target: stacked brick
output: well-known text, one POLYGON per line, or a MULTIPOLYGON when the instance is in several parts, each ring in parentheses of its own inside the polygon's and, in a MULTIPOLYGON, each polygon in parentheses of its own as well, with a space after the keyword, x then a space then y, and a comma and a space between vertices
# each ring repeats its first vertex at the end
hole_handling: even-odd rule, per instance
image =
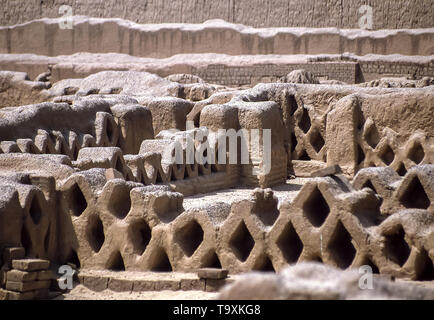
POLYGON ((52 273, 49 269, 50 263, 48 260, 36 259, 25 259, 25 252, 24 248, 8 248, 4 250, 4 265, 2 268, 2 286, 5 289, 0 289, 0 298, 4 300, 24 300, 47 299, 49 295, 49 289, 51 285, 52 273))

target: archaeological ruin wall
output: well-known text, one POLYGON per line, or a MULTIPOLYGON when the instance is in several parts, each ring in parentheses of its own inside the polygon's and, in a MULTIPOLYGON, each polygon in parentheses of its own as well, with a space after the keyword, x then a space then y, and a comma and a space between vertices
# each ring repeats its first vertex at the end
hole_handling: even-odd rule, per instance
POLYGON ((374 17, 373 29, 431 28, 434 17, 433 2, 421 0, 389 0, 379 1, 347 0, 343 1, 337 0, 324 1, 306 0, 269 0, 265 1, 257 0, 198 1, 190 0, 175 3, 158 0, 152 1, 142 0, 138 1, 124 0, 116 1, 110 0, 105 2, 103 7, 98 0, 50 0, 42 1, 32 0, 23 2, 2 0, 0 4, 3 9, 0 13, 0 25, 10 25, 27 22, 31 20, 45 17, 56 18, 60 16, 59 9, 61 5, 71 5, 73 15, 87 15, 100 18, 119 18, 126 19, 139 23, 200 23, 212 19, 222 19, 232 23, 250 25, 256 27, 301 27, 324 28, 330 27, 343 28, 358 28, 358 22, 361 16, 359 9, 363 4, 373 7, 374 17))

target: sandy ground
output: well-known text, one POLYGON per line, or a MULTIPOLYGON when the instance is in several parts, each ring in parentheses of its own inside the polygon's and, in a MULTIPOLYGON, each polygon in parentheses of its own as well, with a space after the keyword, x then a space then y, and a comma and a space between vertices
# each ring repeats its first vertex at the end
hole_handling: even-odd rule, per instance
POLYGON ((217 298, 218 293, 213 292, 193 291, 159 291, 137 292, 116 292, 109 290, 105 290, 101 292, 95 292, 88 289, 82 285, 78 285, 68 293, 53 299, 56 300, 209 300, 217 298))
MULTIPOLYGON (((239 201, 247 199, 252 195, 254 189, 247 187, 236 187, 238 188, 233 188, 221 190, 205 194, 198 194, 193 196, 185 197, 183 203, 185 210, 200 206, 209 203, 222 202, 230 204, 239 201)), ((303 185, 309 178, 296 178, 294 179, 287 180, 286 184, 277 185, 271 188, 273 190, 274 194, 279 200, 279 206, 282 201, 293 201, 296 196, 303 185)))
MULTIPOLYGON (((139 292, 116 292, 109 290, 105 290, 101 292, 95 292, 88 289, 82 285, 78 285, 68 293, 54 298, 54 300, 212 300, 217 298, 218 293, 214 292, 192 291, 167 291, 169 290, 161 291, 139 292)), ((422 282, 397 280, 397 282, 415 284, 425 288, 434 289, 434 281, 422 282)))

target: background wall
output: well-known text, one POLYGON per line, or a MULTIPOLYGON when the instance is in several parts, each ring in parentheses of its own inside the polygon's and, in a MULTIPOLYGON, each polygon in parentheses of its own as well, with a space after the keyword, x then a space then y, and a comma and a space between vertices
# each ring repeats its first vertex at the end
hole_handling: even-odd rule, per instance
POLYGON ((109 18, 105 19, 74 16, 71 20, 71 29, 61 29, 59 25, 63 19, 42 19, 11 27, 0 27, 0 53, 31 53, 50 56, 67 55, 79 52, 105 53, 114 52, 143 57, 164 58, 183 53, 219 53, 233 55, 284 54, 340 54, 346 52, 358 55, 375 54, 385 55, 392 54, 434 56, 434 28, 413 30, 387 30, 375 31, 328 28, 254 28, 225 22, 221 20, 200 24, 136 24, 126 20, 109 18))
POLYGON ((243 24, 258 27, 323 27, 358 28, 358 21, 361 15, 358 11, 360 6, 366 4, 373 7, 373 29, 426 28, 434 26, 434 1, 430 0, 182 0, 35 0, 0 0, 0 25, 11 25, 45 17, 55 18, 59 16, 59 7, 64 4, 72 6, 74 15, 85 15, 104 18, 115 17, 131 20, 140 23, 161 23, 168 22, 191 23, 200 23, 206 20, 219 18, 230 22, 243 24))

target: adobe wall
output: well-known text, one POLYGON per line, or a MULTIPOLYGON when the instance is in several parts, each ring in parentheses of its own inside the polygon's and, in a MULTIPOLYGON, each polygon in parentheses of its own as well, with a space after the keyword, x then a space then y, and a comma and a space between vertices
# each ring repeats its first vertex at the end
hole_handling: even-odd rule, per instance
POLYGON ((434 28, 410 30, 411 29, 371 31, 330 28, 326 29, 292 28, 279 28, 259 29, 233 24, 220 20, 199 24, 162 24, 156 25, 131 23, 131 21, 119 19, 98 19, 81 16, 74 16, 72 29, 60 29, 61 19, 48 19, 34 20, 25 24, 8 27, 0 27, 0 53, 28 53, 51 56, 67 55, 79 52, 104 53, 113 52, 143 57, 164 58, 183 53, 218 53, 231 55, 286 54, 340 54, 346 52, 358 55, 375 54, 387 55, 394 54, 427 56, 434 54, 434 28))
POLYGON ((219 1, 203 0, 170 1, 156 0, 110 0, 106 1, 94 0, 34 0, 18 1, 0 0, 0 25, 9 25, 26 22, 34 19, 46 17, 54 18, 59 17, 59 7, 64 4, 72 6, 74 15, 86 15, 105 18, 116 17, 130 20, 139 23, 201 23, 210 19, 223 19, 230 22, 244 24, 259 27, 311 27, 320 28, 327 27, 350 28, 359 28, 358 21, 361 15, 358 11, 361 5, 370 5, 373 9, 373 29, 426 28, 433 26, 434 16, 434 2, 423 0, 328 0, 324 1, 308 0, 223 0, 219 1))
POLYGON ((200 54, 178 55, 165 59, 142 58, 117 54, 94 54, 81 53, 65 57, 53 57, 24 54, 0 54, 0 69, 4 70, 24 72, 28 74, 30 79, 34 79, 40 74, 51 70, 51 81, 55 82, 65 79, 86 77, 94 73, 106 70, 121 70, 144 71, 156 74, 163 77, 173 74, 183 73, 197 75, 207 82, 231 86, 254 85, 260 83, 275 82, 293 70, 302 69, 309 71, 321 80, 339 80, 350 84, 377 79, 384 77, 413 77, 417 79, 434 76, 434 56, 426 57, 386 56, 323 55, 317 56, 292 56, 288 55, 276 56, 234 56, 210 54, 200 54))

